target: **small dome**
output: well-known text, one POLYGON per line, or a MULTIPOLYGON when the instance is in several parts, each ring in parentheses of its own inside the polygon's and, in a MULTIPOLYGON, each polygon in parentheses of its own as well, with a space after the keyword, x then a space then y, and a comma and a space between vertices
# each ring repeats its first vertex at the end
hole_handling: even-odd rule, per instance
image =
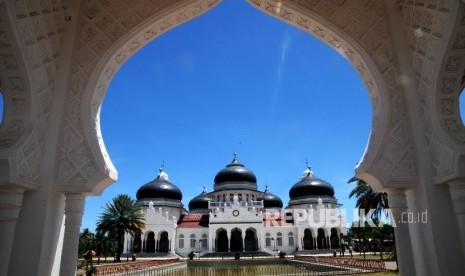
POLYGON ((334 190, 331 184, 314 176, 313 172, 311 171, 310 167, 308 167, 303 173, 302 179, 298 182, 292 186, 289 192, 289 196, 291 200, 302 198, 323 196, 328 197, 334 197, 334 190))
POLYGON ((194 210, 208 210, 208 207, 209 201, 213 201, 212 200, 208 195, 204 189, 202 193, 195 197, 191 200, 190 201, 188 205, 189 206, 189 210, 190 212, 194 210))
POLYGON ((159 173, 156 179, 140 187, 137 192, 136 195, 137 200, 148 199, 159 199, 178 200, 182 200, 182 194, 179 188, 170 182, 167 174, 160 167, 159 173))
POLYGON ((283 203, 281 199, 277 196, 273 194, 268 191, 268 187, 266 185, 266 188, 262 195, 257 199, 259 200, 263 200, 264 206, 264 208, 281 208, 283 207, 283 203))
POLYGON ((256 178, 253 172, 249 170, 242 164, 237 160, 237 154, 234 154, 234 158, 230 164, 216 174, 214 181, 214 191, 223 190, 240 189, 257 190, 256 178))

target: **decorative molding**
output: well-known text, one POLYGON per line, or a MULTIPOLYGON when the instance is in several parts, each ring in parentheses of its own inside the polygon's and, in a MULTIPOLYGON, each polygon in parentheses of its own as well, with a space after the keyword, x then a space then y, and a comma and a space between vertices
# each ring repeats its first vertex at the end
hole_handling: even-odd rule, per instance
MULTIPOLYGON (((218 0, 205 0, 203 1, 155 1, 128 2, 122 1, 107 2, 103 4, 99 2, 89 2, 84 5, 81 16, 82 17, 75 63, 73 73, 71 77, 70 91, 66 107, 67 113, 64 120, 62 140, 60 143, 59 168, 55 178, 64 188, 66 183, 87 183, 101 173, 101 168, 105 168, 104 174, 117 174, 106 151, 100 131, 99 115, 102 102, 109 83, 120 66, 138 50, 161 34, 197 16, 211 8, 219 2, 218 0)), ((75 189, 72 184, 69 189, 75 189)))

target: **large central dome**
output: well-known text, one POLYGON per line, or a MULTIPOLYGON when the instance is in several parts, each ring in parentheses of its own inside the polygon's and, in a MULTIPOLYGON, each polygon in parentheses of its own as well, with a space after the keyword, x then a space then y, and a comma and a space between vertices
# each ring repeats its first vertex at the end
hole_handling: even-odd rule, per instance
POLYGON ((216 174, 214 181, 214 191, 225 190, 245 189, 252 190, 257 190, 257 183, 256 178, 253 172, 248 169, 242 164, 237 160, 237 154, 234 154, 234 158, 230 164, 216 174))

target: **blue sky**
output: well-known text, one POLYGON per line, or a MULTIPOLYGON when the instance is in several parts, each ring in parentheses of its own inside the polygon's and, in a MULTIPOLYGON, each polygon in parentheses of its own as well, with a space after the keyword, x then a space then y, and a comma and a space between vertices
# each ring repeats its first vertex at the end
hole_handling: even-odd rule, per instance
POLYGON ((164 34, 136 53, 116 74, 106 94, 101 113, 101 128, 106 147, 119 173, 119 180, 104 191, 102 197, 91 197, 87 199, 82 228, 95 229, 95 222, 105 203, 120 193, 125 193, 134 198, 139 187, 155 178, 163 160, 170 180, 182 190, 184 206, 193 197, 200 193, 203 185, 211 192, 215 174, 232 160, 234 151, 238 152, 238 159, 256 175, 260 191, 268 183, 270 191, 280 196, 286 205, 289 199, 288 193, 291 186, 299 181, 307 159, 316 175, 334 185, 338 201, 352 212, 354 201, 347 198, 352 186, 345 182, 354 175, 354 167, 361 157, 368 140, 371 123, 371 108, 366 90, 356 72, 344 58, 323 43, 298 29, 263 13, 244 2, 227 0, 209 12, 164 34))

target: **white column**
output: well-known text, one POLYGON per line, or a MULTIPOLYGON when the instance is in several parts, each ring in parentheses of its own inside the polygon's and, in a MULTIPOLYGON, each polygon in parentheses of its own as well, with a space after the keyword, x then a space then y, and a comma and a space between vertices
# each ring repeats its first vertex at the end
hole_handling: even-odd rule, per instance
POLYGON ((78 249, 80 229, 84 210, 85 196, 84 194, 66 194, 65 209, 65 227, 63 247, 60 270, 60 276, 74 276, 76 273, 76 269, 78 254, 78 249))
POLYGON ((460 234, 461 242, 463 252, 465 252, 465 179, 459 179, 461 180, 456 180, 449 182, 449 190, 451 197, 452 203, 454 207, 455 215, 456 216, 460 234))
POLYGON ((391 212, 395 235, 396 243, 396 250, 399 267, 400 275, 416 275, 415 267, 410 236, 409 226, 407 221, 402 220, 402 214, 407 214, 407 202, 405 193, 405 189, 393 189, 387 191, 389 200, 389 205, 391 212))
POLYGON ((131 234, 127 233, 124 233, 123 246, 123 254, 128 252, 128 247, 129 235, 131 234))
POLYGON ((176 228, 174 228, 172 232, 172 235, 170 241, 170 252, 174 254, 175 253, 176 239, 177 239, 176 234, 176 228))
POLYGON ((23 195, 24 189, 18 188, 8 188, 2 187, 0 191, 0 261, 0 275, 7 275, 9 266, 13 242, 15 234, 16 224, 18 220, 20 211, 22 206, 23 195))
POLYGON ((215 239, 214 234, 216 232, 214 232, 212 227, 209 227, 208 239, 209 239, 208 243, 209 253, 212 253, 214 248, 213 249, 215 239))

